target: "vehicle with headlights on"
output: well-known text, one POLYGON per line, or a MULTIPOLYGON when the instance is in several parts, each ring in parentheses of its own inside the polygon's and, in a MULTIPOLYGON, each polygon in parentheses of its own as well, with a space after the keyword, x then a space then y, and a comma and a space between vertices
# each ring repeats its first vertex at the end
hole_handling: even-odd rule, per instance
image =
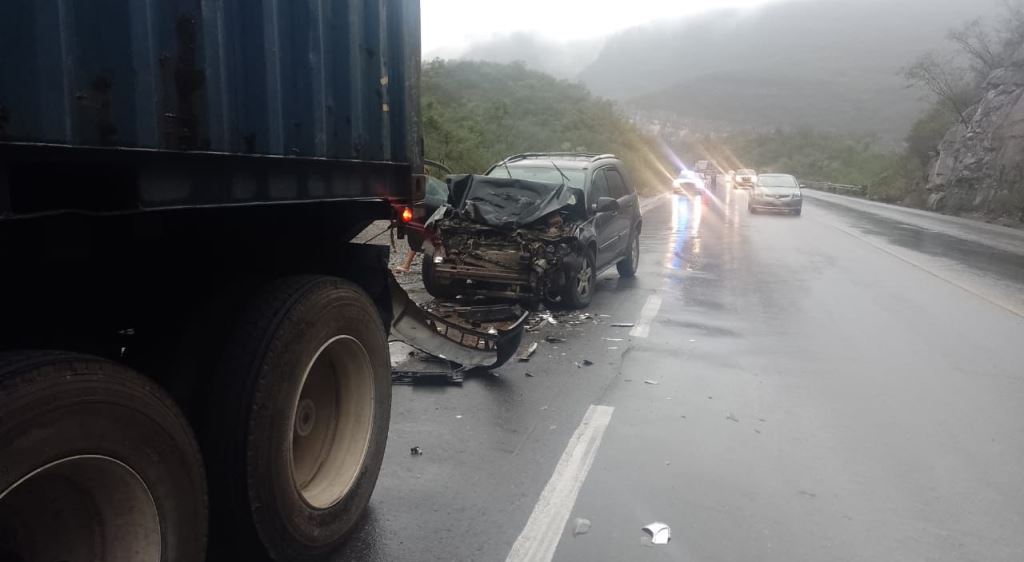
POLYGON ((740 169, 734 173, 733 188, 738 189, 753 189, 758 180, 758 175, 756 171, 752 169, 740 169))
POLYGON ((704 179, 697 172, 683 169, 678 176, 673 182, 673 193, 694 196, 703 194, 706 189, 706 185, 704 179))
POLYGON ((748 211, 753 214, 762 211, 779 211, 793 214, 799 216, 802 210, 802 196, 799 183, 794 176, 785 174, 763 174, 758 177, 757 182, 748 200, 748 211))

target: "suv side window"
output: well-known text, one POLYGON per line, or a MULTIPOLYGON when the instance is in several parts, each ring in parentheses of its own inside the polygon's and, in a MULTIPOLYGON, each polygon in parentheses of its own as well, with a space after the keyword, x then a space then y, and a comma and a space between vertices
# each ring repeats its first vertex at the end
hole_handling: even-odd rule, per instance
POLYGON ((610 197, 618 199, 628 195, 630 193, 620 172, 614 168, 610 167, 604 169, 607 180, 608 188, 610 195, 610 197))
POLYGON ((596 204, 601 197, 608 197, 609 189, 606 172, 609 169, 605 168, 594 171, 591 183, 590 190, 588 196, 588 205, 596 204))

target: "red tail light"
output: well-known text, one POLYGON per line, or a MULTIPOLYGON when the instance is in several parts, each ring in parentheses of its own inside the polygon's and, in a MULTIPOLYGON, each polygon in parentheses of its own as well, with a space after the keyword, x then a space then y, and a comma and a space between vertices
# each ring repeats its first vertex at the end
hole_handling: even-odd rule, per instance
POLYGON ((401 218, 403 222, 407 223, 413 221, 413 211, 411 207, 404 207, 401 213, 401 218))

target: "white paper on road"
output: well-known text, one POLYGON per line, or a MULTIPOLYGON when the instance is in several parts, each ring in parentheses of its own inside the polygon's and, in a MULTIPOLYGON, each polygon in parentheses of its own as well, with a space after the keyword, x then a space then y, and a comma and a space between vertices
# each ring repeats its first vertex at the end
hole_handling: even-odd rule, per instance
POLYGON ((505 562, 549 562, 553 557, 579 493, 594 460, 605 430, 610 422, 614 407, 591 405, 569 442, 558 463, 551 478, 543 490, 525 527, 513 546, 505 562))
POLYGON ((630 332, 630 336, 641 338, 646 338, 649 334, 651 324, 658 313, 662 303, 661 297, 657 295, 651 295, 647 300, 641 311, 640 318, 636 324, 630 332))

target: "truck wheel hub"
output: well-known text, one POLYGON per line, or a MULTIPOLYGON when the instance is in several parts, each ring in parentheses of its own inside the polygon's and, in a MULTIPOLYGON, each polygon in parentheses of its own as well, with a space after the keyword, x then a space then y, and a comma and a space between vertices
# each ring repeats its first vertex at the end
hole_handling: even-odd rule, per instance
POLYGON ((136 472, 118 460, 101 455, 79 455, 58 460, 37 469, 0 493, 0 533, 4 538, 5 552, 19 554, 11 560, 63 560, 79 562, 130 562, 138 560, 160 560, 162 554, 160 521, 156 505, 146 485, 136 472))
POLYGON ((293 479, 297 491, 304 501, 314 508, 325 509, 335 504, 345 496, 360 473, 370 442, 374 404, 374 372, 368 353, 358 340, 348 336, 338 336, 330 340, 321 347, 307 367, 298 396, 292 407, 291 459, 293 479))

